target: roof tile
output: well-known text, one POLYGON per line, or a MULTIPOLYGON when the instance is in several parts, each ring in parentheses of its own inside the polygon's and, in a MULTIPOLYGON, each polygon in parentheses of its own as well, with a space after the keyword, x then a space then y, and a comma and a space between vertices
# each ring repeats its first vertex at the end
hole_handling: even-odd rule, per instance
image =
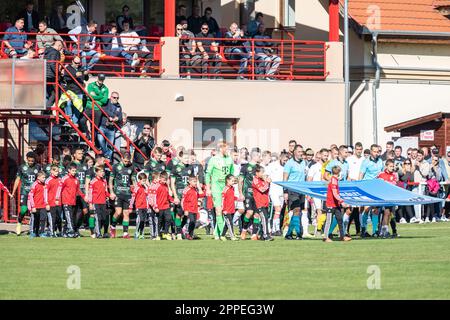
MULTIPOLYGON (((353 0, 349 2, 349 14, 359 25, 364 26, 371 30, 385 30, 406 31, 429 32, 450 32, 450 20, 441 14, 436 8, 440 6, 450 5, 450 0, 408 0, 406 4, 404 0, 353 0)), ((340 0, 343 6, 344 0, 340 0)))

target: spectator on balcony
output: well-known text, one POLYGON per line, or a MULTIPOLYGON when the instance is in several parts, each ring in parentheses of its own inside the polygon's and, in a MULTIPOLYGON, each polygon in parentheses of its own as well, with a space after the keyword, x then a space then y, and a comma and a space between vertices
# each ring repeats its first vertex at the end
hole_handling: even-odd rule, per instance
POLYGON ((126 51, 125 50, 122 43, 122 38, 117 32, 117 25, 113 21, 108 27, 108 32, 104 33, 101 39, 101 43, 104 54, 115 57, 122 57, 126 59, 126 62, 134 68, 140 62, 137 52, 133 55, 126 51))
POLYGON ((133 162, 135 166, 137 171, 143 170, 145 159, 143 155, 148 159, 150 158, 152 150, 155 145, 155 141, 153 137, 152 130, 152 126, 149 124, 144 124, 142 132, 138 136, 134 143, 141 152, 135 150, 134 155, 134 160, 133 162))
POLYGON ((96 36, 92 34, 96 31, 97 25, 95 21, 91 20, 86 26, 79 26, 69 31, 70 38, 74 42, 73 49, 73 54, 77 55, 81 54, 83 68, 86 70, 91 70, 98 61, 101 55, 95 50, 96 46, 96 36), (86 57, 91 57, 88 64, 86 57))
POLYGON ((180 72, 182 78, 190 79, 192 70, 200 65, 201 61, 201 57, 195 53, 197 44, 194 38, 194 34, 188 30, 187 20, 182 20, 181 23, 176 26, 177 37, 179 37, 180 41, 180 72))
POLYGON ((97 135, 99 146, 106 159, 112 159, 114 141, 117 129, 116 125, 120 127, 122 122, 122 108, 119 102, 119 93, 115 91, 111 93, 111 96, 107 103, 103 109, 105 113, 102 115, 101 120, 99 131, 97 135), (99 133, 102 132, 103 134, 99 133))
POLYGON ((53 46, 54 42, 57 41, 61 41, 63 44, 64 42, 61 36, 53 29, 48 27, 46 22, 45 21, 41 21, 40 23, 39 21, 39 31, 36 37, 36 39, 38 50, 38 54, 41 55, 44 53, 46 47, 50 47, 53 46))
POLYGON ((201 32, 201 28, 203 23, 203 19, 201 15, 200 7, 198 5, 194 5, 192 9, 192 14, 187 20, 189 29, 193 34, 197 34, 201 32))
POLYGON ((243 31, 239 29, 237 23, 232 23, 229 31, 225 34, 225 38, 230 39, 225 41, 224 40, 225 49, 225 53, 228 59, 231 60, 240 61, 240 66, 237 79, 246 79, 243 75, 246 71, 248 63, 251 58, 251 49, 247 41, 243 41, 244 37, 243 31))
POLYGON ((201 27, 201 32, 196 35, 196 46, 200 54, 201 59, 202 73, 202 78, 206 78, 210 77, 206 74, 215 74, 214 78, 219 78, 218 76, 221 70, 221 62, 222 58, 219 52, 218 43, 214 39, 213 35, 209 32, 209 28, 207 23, 203 23, 201 27), (213 67, 210 69, 209 67, 213 67))
POLYGON ((23 27, 24 27, 24 18, 20 18, 16 20, 15 25, 7 29, 3 38, 3 42, 5 47, 4 51, 8 56, 12 57, 25 54, 27 50, 31 47, 31 44, 27 42, 27 36, 24 31, 23 27))
POLYGON ((64 11, 64 6, 61 4, 57 5, 57 6, 55 11, 53 11, 50 17, 50 24, 51 28, 52 28, 58 32, 65 33, 69 32, 68 31, 67 24, 67 17, 65 12, 64 11))
POLYGON ((154 17, 151 17, 149 21, 149 28, 148 26, 149 32, 149 36, 152 37, 162 37, 164 34, 163 29, 161 26, 161 25, 156 24, 156 21, 154 17))
POLYGON ((104 84, 105 76, 104 74, 99 74, 96 81, 89 84, 87 88, 87 93, 88 91, 90 97, 87 97, 86 108, 86 112, 87 116, 91 118, 90 120, 92 121, 92 112, 94 112, 94 122, 97 128, 101 125, 100 124, 102 113, 99 107, 103 108, 108 101, 109 91, 108 87, 104 84), (94 106, 90 98, 91 96, 95 103, 94 106))
POLYGON ((187 20, 186 14, 187 10, 185 5, 179 5, 178 7, 178 11, 175 18, 175 23, 180 25, 182 20, 187 20))
POLYGON ((250 21, 248 25, 248 32, 250 36, 250 37, 254 37, 259 31, 259 27, 262 23, 263 25, 263 20, 264 16, 263 13, 259 12, 257 13, 256 14, 255 19, 250 21))
POLYGON ((215 18, 212 17, 212 9, 209 7, 207 7, 204 12, 204 16, 201 18, 203 19, 202 22, 208 24, 210 33, 217 37, 220 36, 220 28, 215 18))
MULTIPOLYGON (((73 92, 79 99, 84 100, 84 93, 83 89, 85 85, 85 83, 89 78, 87 71, 83 71, 81 65, 81 60, 79 56, 75 56, 72 61, 72 64, 66 67, 64 71, 63 79, 65 83, 65 90, 73 92)), ((83 105, 81 105, 81 108, 77 108, 73 103, 70 98, 66 105, 65 110, 66 115, 71 118, 72 121, 75 126, 78 126, 83 110, 83 105)), ((87 129, 84 125, 83 128, 87 129)))
POLYGON ((126 20, 123 24, 124 30, 120 33, 120 37, 122 44, 124 50, 129 53, 133 55, 133 59, 138 59, 138 64, 141 58, 143 61, 143 65, 141 73, 145 73, 151 68, 152 64, 152 56, 149 49, 148 49, 144 40, 142 41, 137 33, 130 28, 130 24, 126 20))
POLYGON ((47 101, 46 106, 48 108, 52 107, 55 101, 56 77, 59 73, 59 69, 57 64, 61 59, 61 52, 63 45, 61 41, 55 41, 52 47, 47 47, 44 52, 44 59, 47 60, 46 67, 46 76, 47 88, 46 86, 47 92, 46 97, 47 101))
POLYGON ((274 54, 274 48, 273 50, 274 43, 269 41, 271 37, 265 34, 265 25, 261 22, 258 27, 258 31, 254 37, 255 41, 255 60, 258 60, 257 74, 264 74, 267 80, 274 81, 273 75, 278 72, 279 67, 281 62, 281 58, 274 54))
POLYGON ((17 19, 23 18, 24 20, 24 28, 25 32, 37 32, 39 20, 39 16, 38 12, 34 10, 34 2, 32 1, 27 1, 26 6, 26 8, 19 13, 17 17, 17 19))
POLYGON ((129 14, 130 9, 128 5, 124 5, 122 8, 122 15, 117 16, 116 20, 117 28, 119 33, 123 31, 124 30, 123 23, 127 21, 131 29, 134 29, 134 25, 132 17, 129 14))

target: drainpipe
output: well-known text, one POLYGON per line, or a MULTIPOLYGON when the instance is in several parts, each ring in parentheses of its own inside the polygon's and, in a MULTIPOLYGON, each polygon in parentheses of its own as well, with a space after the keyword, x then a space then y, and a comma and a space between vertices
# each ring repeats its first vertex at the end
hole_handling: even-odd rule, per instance
POLYGON ((345 145, 351 145, 351 122, 350 99, 350 81, 349 76, 350 78, 349 69, 349 39, 348 4, 348 0, 345 0, 344 5, 344 71, 345 93, 345 108, 344 112, 345 120, 344 126, 345 128, 345 145))
POLYGON ((377 109, 377 90, 379 86, 380 80, 381 70, 380 66, 378 62, 377 52, 378 44, 377 40, 378 34, 376 33, 372 33, 372 63, 376 70, 375 73, 375 78, 372 85, 372 96, 373 118, 373 143, 378 144, 377 119, 378 112, 377 109))

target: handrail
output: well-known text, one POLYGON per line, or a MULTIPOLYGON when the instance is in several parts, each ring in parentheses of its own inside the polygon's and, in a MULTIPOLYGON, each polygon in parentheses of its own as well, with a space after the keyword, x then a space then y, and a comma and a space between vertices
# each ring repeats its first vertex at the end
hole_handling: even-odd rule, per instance
MULTIPOLYGON (((92 109, 93 113, 92 118, 92 122, 94 122, 94 110, 94 106, 97 106, 100 111, 101 111, 103 115, 108 116, 108 115, 104 110, 92 97, 70 72, 68 72, 68 71, 64 65, 63 63, 57 62, 57 64, 60 64, 63 69, 74 81, 82 90, 85 94, 91 100, 92 104, 92 109)), ((148 160, 148 158, 136 145, 122 130, 116 123, 113 123, 114 126, 121 134, 126 139, 128 144, 130 144, 143 156, 145 160, 148 160)), ((91 138, 95 139, 93 133, 91 138)), ((114 148, 115 148, 114 144, 112 143, 111 143, 114 148)), ((93 127, 97 127, 95 124, 95 122, 93 127)), ((99 128, 96 129, 100 132, 99 128)), ((83 110, 83 114, 85 114, 84 112, 83 110)), ((117 153, 121 154, 120 152, 117 153)), ((106 138, 104 135, 103 136, 106 138)))
MULTIPOLYGON (((214 77, 221 76, 245 76, 253 79, 268 76, 272 78, 287 78, 288 80, 301 79, 325 79, 328 74, 326 70, 326 42, 322 41, 312 41, 294 40, 293 35, 289 34, 290 40, 267 38, 269 39, 249 38, 208 38, 196 37, 180 38, 180 60, 183 64, 180 67, 180 75, 183 76, 189 75, 194 76, 214 77), (218 65, 218 58, 208 59, 207 63, 202 57, 202 53, 196 48, 192 53, 187 46, 185 42, 194 41, 202 42, 202 40, 210 42, 216 42, 222 65, 218 65), (270 56, 276 56, 280 59, 276 74, 268 74, 262 71, 265 62, 259 58, 256 51, 260 51, 270 56), (248 64, 246 69, 243 74, 237 73, 238 64, 241 60, 238 53, 229 52, 229 48, 240 48, 247 56, 248 64), (272 48, 273 54, 264 52, 264 48, 272 48), (231 66, 233 72, 222 73, 222 71, 229 71, 231 66), (286 49, 285 44, 288 43, 291 47, 286 49), (185 69, 190 69, 191 73, 186 73, 185 69), (194 65, 186 63, 196 61, 194 65), (203 68, 202 72, 198 72, 199 68, 203 68), (214 66, 209 61, 216 62, 214 66), (210 69, 215 69, 212 74, 210 69), (185 58, 182 54, 188 54, 185 58), (224 66, 223 63, 229 64, 224 66), (267 42, 267 46, 263 45, 267 42)), ((206 47, 204 48, 209 55, 214 54, 213 50, 206 47)))

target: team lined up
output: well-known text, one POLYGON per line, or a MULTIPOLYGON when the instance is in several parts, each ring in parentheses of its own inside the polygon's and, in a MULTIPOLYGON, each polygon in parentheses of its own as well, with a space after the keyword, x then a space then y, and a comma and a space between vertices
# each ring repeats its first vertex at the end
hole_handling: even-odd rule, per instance
MULTIPOLYGON (((372 145, 369 157, 362 157, 362 144, 356 144, 355 155, 348 158, 348 146, 320 150, 316 155, 308 148, 305 154, 301 145, 291 141, 289 152, 283 152, 273 160, 271 152, 261 153, 258 147, 249 151, 233 149, 230 156, 227 143, 219 143, 216 154, 205 162, 205 168, 196 159, 195 153, 180 148, 176 157, 169 149, 154 148, 151 159, 142 167, 134 166, 130 153, 125 153, 120 163, 115 164, 111 172, 105 170, 103 156, 97 156, 95 162, 78 147, 73 154, 73 161, 63 167, 58 156, 42 171, 33 153, 27 154, 27 163, 20 167, 11 196, 16 192, 21 181, 20 196, 21 205, 16 234, 21 234, 21 224, 26 213, 31 213, 31 237, 38 236, 44 237, 60 235, 66 237, 77 237, 85 216, 93 238, 116 236, 116 227, 122 215, 123 238, 130 238, 129 231, 130 213, 136 209, 136 239, 144 239, 144 227, 148 222, 151 239, 195 239, 194 230, 199 223, 212 231, 216 240, 236 239, 234 227, 239 226, 240 239, 245 240, 249 232, 253 240, 273 240, 273 236, 281 236, 288 217, 290 221, 284 237, 289 240, 310 237, 308 230, 310 222, 315 226, 316 235, 330 241, 333 230, 338 226, 342 240, 350 240, 348 233, 350 222, 354 220, 358 231, 359 208, 344 208, 338 190, 338 181, 355 179, 355 165, 358 179, 369 179, 380 178, 396 185, 399 180, 394 159, 381 160, 379 146, 372 145), (282 181, 329 181, 328 199, 324 202, 288 191, 273 182, 282 181), (114 201, 114 212, 110 217, 108 201, 114 201), (202 211, 207 211, 207 219, 199 219, 202 211), (310 207, 310 216, 302 213, 310 207)), ((393 208, 361 208, 362 237, 370 236, 367 231, 367 221, 371 216, 373 236, 389 237, 388 224, 392 227, 393 235, 397 234, 396 223, 393 217, 393 208)))

